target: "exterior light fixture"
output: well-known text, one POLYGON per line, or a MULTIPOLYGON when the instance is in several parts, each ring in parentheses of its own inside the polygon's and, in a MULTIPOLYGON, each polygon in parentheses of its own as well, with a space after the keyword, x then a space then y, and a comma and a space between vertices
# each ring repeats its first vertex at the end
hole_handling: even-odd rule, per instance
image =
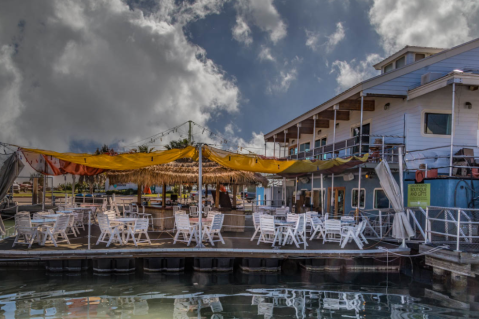
POLYGON ((468 102, 465 102, 465 108, 468 109, 472 109, 472 103, 468 102))
POLYGON ((386 103, 384 106, 384 110, 388 110, 390 107, 390 103, 386 103))

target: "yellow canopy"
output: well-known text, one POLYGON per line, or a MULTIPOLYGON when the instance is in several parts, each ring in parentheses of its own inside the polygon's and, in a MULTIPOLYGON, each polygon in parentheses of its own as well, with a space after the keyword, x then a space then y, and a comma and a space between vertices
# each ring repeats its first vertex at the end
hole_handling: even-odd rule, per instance
MULTIPOLYGON (((362 162, 366 162, 368 158, 368 153, 362 157, 352 157, 345 159, 337 158, 325 161, 295 160, 286 160, 268 159, 257 155, 239 154, 217 149, 207 146, 203 146, 203 156, 225 167, 235 170, 254 172, 277 174, 294 174, 309 173, 319 171, 324 171, 337 172, 356 165, 362 162)), ((35 149, 24 148, 23 151, 35 153, 53 157, 65 161, 89 167, 110 170, 129 170, 138 169, 154 165, 165 164, 183 158, 190 158, 194 160, 198 160, 198 152, 196 148, 191 145, 183 149, 177 149, 147 153, 133 153, 114 155, 103 154, 98 155, 71 153, 61 153, 50 151, 35 149)))
POLYGON ((366 162, 369 156, 368 154, 361 157, 351 157, 346 159, 338 158, 324 161, 320 160, 313 161, 307 160, 288 160, 266 159, 257 155, 251 154, 237 154, 205 146, 203 149, 203 155, 207 158, 223 166, 231 169, 276 174, 287 174, 310 173, 318 171, 329 171, 347 165, 349 167, 359 164, 358 162, 366 162))
POLYGON ((168 163, 183 158, 197 158, 198 153, 195 147, 189 146, 183 149, 175 149, 163 151, 157 151, 149 153, 129 153, 114 155, 104 154, 96 155, 81 153, 61 153, 50 151, 36 149, 22 148, 23 151, 31 152, 54 157, 64 161, 82 165, 89 167, 112 170, 126 170, 137 169, 155 165, 168 163))

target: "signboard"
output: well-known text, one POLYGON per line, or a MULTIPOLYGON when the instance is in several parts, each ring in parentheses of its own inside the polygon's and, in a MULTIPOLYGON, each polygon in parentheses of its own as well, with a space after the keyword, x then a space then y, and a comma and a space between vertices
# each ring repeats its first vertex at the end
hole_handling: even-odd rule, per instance
POLYGON ((425 208, 430 205, 430 184, 409 184, 408 187, 408 202, 407 206, 410 207, 420 207, 425 208))

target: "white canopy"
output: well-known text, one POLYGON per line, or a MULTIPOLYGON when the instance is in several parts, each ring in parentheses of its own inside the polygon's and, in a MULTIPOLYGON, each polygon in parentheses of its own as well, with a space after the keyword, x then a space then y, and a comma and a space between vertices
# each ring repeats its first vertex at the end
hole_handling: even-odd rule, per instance
POLYGON ((380 162, 375 169, 379 179, 380 184, 389 200, 396 214, 392 226, 392 237, 399 239, 404 239, 409 238, 415 235, 414 231, 409 222, 405 213, 403 198, 400 188, 394 178, 386 161, 380 162))

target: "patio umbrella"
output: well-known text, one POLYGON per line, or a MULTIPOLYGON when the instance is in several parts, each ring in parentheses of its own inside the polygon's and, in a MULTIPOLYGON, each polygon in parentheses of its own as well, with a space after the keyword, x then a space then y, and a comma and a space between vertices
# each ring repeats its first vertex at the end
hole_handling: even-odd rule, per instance
POLYGON ((400 239, 403 241, 403 246, 405 246, 405 239, 409 238, 415 235, 414 231, 410 224, 406 215, 403 200, 403 195, 401 192, 400 188, 394 178, 386 161, 382 161, 375 169, 379 179, 381 187, 382 187, 392 206, 395 211, 395 216, 392 227, 392 234, 393 238, 400 239))

